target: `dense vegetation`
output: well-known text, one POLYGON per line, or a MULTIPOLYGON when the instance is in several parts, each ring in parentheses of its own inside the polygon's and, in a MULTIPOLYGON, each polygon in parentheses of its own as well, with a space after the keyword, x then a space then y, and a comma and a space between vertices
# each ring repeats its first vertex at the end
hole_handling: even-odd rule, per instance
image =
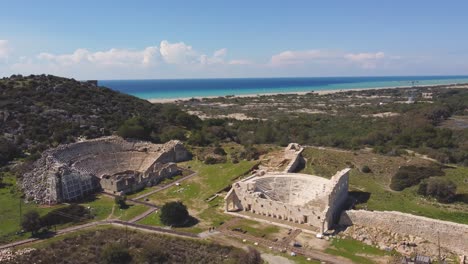
POLYGON ((247 252, 243 250, 211 243, 153 234, 148 234, 132 231, 128 231, 117 229, 100 229, 96 231, 90 231, 64 238, 41 247, 30 253, 19 257, 7 263, 28 263, 32 261, 36 263, 67 263, 71 264, 88 263, 202 263, 210 264, 215 263, 222 263, 231 264, 240 263, 259 264, 261 260, 258 257, 258 252, 251 250, 247 252))
POLYGON ((204 122, 201 135, 189 138, 189 142, 196 144, 207 144, 223 137, 244 145, 270 143, 284 145, 290 142, 296 142, 305 145, 325 146, 352 149, 371 147, 378 153, 393 155, 399 155, 405 149, 411 149, 434 158, 445 163, 453 163, 468 164, 468 132, 466 122, 462 125, 453 127, 444 125, 447 118, 456 116, 467 121, 468 97, 468 89, 452 89, 447 86, 438 88, 421 87, 406 89, 387 89, 354 91, 325 95, 316 94, 263 96, 250 98, 218 98, 189 101, 178 103, 187 110, 202 114, 209 117, 220 118, 204 122), (408 94, 419 94, 418 102, 413 104, 405 104, 408 94), (247 116, 250 120, 220 119, 237 113, 247 116), (434 97, 430 102, 419 95, 424 92, 432 92, 434 97))
POLYGON ((432 176, 440 176, 444 175, 444 174, 440 167, 433 166, 431 167, 406 166, 405 166, 402 166, 392 178, 390 188, 394 190, 400 191, 406 188, 417 185, 424 179, 428 178, 432 176))
POLYGON ((92 138, 109 135, 117 131, 126 137, 133 137, 146 139, 158 142, 178 137, 172 133, 178 129, 190 129, 200 120, 183 112, 176 107, 170 105, 152 104, 147 101, 113 91, 107 88, 94 86, 93 84, 47 75, 27 76, 14 75, 9 78, 0 79, 0 165, 23 153, 31 153, 31 158, 36 158, 40 152, 49 147, 64 143, 74 142, 76 138, 82 136, 92 138))
POLYGON ((402 89, 374 90, 351 92, 322 96, 310 94, 299 97, 283 95, 255 99, 237 98, 219 98, 219 103, 237 105, 233 107, 219 107, 220 111, 247 106, 247 111, 264 115, 268 113, 267 118, 256 118, 249 120, 239 120, 222 118, 202 120, 181 110, 181 106, 190 109, 203 109, 203 105, 192 100, 184 105, 156 104, 87 83, 48 75, 26 77, 14 76, 0 80, 0 165, 23 153, 31 153, 30 159, 36 158, 41 151, 56 144, 73 142, 77 137, 84 136, 90 138, 116 133, 122 136, 162 142, 172 139, 186 140, 189 144, 199 146, 217 145, 222 142, 236 142, 246 146, 257 144, 271 144, 285 145, 292 141, 307 145, 318 145, 352 149, 371 147, 378 153, 397 155, 404 149, 412 149, 446 163, 468 163, 468 131, 464 129, 451 129, 439 126, 443 121, 454 115, 464 116, 468 107, 468 91, 463 89, 441 89, 434 91, 434 103, 403 104, 388 98, 401 99, 406 91, 402 89), (285 111, 268 111, 264 108, 251 108, 248 99, 255 106, 265 105, 278 108, 273 102, 295 102, 285 106, 285 111), (304 107, 322 107, 317 113, 293 112, 297 106, 304 107), (385 118, 368 116, 384 112, 390 112, 396 114, 385 118), (372 99, 372 96, 381 96, 385 99, 372 99), (385 100, 389 101, 382 105, 377 100, 385 100), (353 107, 346 106, 355 103, 353 107))
POLYGON ((440 202, 446 203, 453 202, 456 196, 456 191, 457 187, 455 183, 448 179, 440 177, 432 177, 422 182, 419 186, 418 193, 425 196, 430 196, 436 198, 440 202))

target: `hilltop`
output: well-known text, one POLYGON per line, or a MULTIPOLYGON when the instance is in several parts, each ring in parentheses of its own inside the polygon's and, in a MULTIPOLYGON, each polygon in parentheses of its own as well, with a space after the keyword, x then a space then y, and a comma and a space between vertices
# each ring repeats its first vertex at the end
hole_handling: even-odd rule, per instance
POLYGON ((84 82, 48 75, 32 75, 25 77, 17 74, 0 80, 0 165, 24 153, 30 153, 32 158, 36 158, 42 151, 52 146, 73 142, 79 137, 93 138, 109 135, 118 132, 125 136, 133 136, 143 138, 156 142, 164 141, 170 138, 177 138, 177 135, 170 135, 166 137, 164 133, 169 133, 175 128, 185 129, 189 124, 196 123, 198 119, 180 111, 176 106, 149 103, 148 101, 114 91, 104 87, 98 87, 92 82, 84 82))

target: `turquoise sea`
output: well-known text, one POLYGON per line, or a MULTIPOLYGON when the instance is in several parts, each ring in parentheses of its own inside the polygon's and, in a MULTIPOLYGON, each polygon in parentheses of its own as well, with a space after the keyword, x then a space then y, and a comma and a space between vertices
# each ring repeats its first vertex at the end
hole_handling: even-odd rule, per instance
POLYGON ((341 90, 361 88, 365 89, 389 87, 400 87, 416 85, 434 85, 464 83, 468 83, 468 76, 389 76, 385 77, 318 77, 296 78, 248 78, 226 79, 168 79, 146 80, 100 80, 98 85, 103 86, 144 99, 165 99, 182 98, 236 95, 302 92, 332 90, 341 90))

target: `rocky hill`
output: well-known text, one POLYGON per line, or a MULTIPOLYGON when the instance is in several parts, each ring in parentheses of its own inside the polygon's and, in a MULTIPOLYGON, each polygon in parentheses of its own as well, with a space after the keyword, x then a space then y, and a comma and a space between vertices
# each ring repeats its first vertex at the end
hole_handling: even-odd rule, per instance
MULTIPOLYGON (((139 138, 145 138, 156 142, 166 140, 163 133, 168 133, 176 129, 183 130, 199 120, 181 111, 177 107, 169 105, 153 104, 141 99, 114 91, 104 87, 98 87, 94 82, 84 82, 48 75, 32 75, 25 77, 16 74, 8 78, 0 79, 0 166, 15 157, 29 153, 37 157, 39 153, 51 146, 75 141, 79 137, 94 138, 112 134, 121 129, 120 133, 129 134, 138 134, 139 138)), ((177 136, 167 134, 167 138, 177 136)), ((174 134, 184 134, 179 132, 174 134)))

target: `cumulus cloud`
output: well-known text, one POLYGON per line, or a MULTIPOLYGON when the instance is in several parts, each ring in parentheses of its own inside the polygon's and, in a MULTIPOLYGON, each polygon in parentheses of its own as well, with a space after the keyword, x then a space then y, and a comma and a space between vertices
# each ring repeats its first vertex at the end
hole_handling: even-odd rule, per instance
POLYGON ((38 60, 50 62, 65 66, 73 65, 81 63, 90 63, 100 65, 109 65, 113 66, 124 65, 141 65, 146 66, 151 64, 155 56, 157 56, 158 51, 157 47, 148 47, 142 50, 111 49, 106 51, 91 52, 86 49, 78 49, 70 54, 63 54, 59 55, 48 53, 40 53, 37 57, 38 60))
POLYGON ((10 51, 9 45, 7 40, 0 40, 0 60, 3 59, 7 59, 9 55, 10 51))
POLYGON ((189 64, 196 63, 199 59, 200 55, 195 51, 193 50, 192 46, 187 45, 183 42, 174 43, 170 43, 166 40, 162 40, 160 44, 160 53, 162 58, 166 63, 171 64, 189 64))

